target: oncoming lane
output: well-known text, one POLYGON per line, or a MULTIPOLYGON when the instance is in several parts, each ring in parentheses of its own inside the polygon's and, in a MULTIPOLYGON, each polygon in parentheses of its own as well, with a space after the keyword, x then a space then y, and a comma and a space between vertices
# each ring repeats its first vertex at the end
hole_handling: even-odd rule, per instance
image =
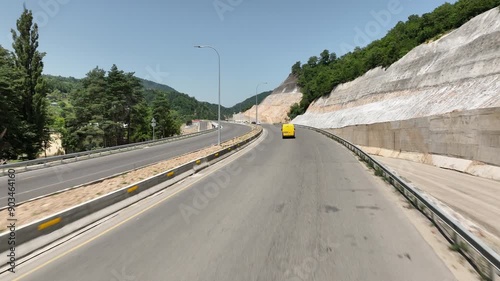
MULTIPOLYGON (((56 166, 52 167, 20 173, 17 176, 18 193, 16 195, 16 200, 20 202, 51 193, 64 189, 123 172, 171 158, 218 143, 217 142, 217 132, 212 132, 207 134, 173 142, 110 155, 56 166)), ((250 131, 251 127, 235 124, 225 123, 221 132, 221 139, 224 141, 237 137, 250 131)), ((0 185, 0 206, 7 206, 7 189, 5 185, 0 185)), ((6 177, 0 177, 0 181, 6 182, 6 177)))

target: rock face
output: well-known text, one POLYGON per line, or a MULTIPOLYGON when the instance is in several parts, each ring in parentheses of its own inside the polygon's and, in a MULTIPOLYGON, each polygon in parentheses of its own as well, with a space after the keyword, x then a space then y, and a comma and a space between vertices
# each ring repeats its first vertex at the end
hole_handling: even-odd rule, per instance
MULTIPOLYGON (((295 103, 299 103, 302 97, 302 93, 297 85, 297 79, 290 75, 279 87, 274 90, 272 94, 265 98, 258 106, 258 118, 261 123, 273 123, 286 122, 288 118, 287 115, 291 106, 295 103)), ((255 116, 256 112, 255 105, 251 108, 242 114, 238 114, 234 116, 234 120, 249 121, 255 121, 255 116)))
POLYGON ((386 70, 379 68, 374 69, 354 81, 337 86, 327 97, 323 97, 312 103, 305 114, 295 118, 292 122, 322 128, 339 128, 354 125, 395 121, 443 114, 455 111, 462 111, 483 108, 500 107, 500 9, 495 8, 476 17, 458 29, 429 44, 424 44, 416 48, 386 70))

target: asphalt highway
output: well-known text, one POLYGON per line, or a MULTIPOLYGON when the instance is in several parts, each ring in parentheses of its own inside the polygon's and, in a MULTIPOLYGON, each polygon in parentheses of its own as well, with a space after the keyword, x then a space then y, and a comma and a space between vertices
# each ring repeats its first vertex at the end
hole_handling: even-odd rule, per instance
MULTIPOLYGON (((160 145, 155 145, 140 149, 70 163, 16 174, 16 201, 20 202, 67 188, 75 186, 115 174, 160 161, 168 159, 196 150, 212 145, 217 144, 217 131, 207 134, 160 145)), ((250 131, 250 127, 238 124, 224 123, 221 132, 221 140, 225 141, 244 134, 250 131)), ((0 177, 0 206, 6 206, 8 193, 7 188, 7 176, 0 177)), ((204 123, 204 127, 209 126, 204 123)))
POLYGON ((381 190, 388 187, 379 182, 348 150, 324 136, 309 130, 297 129, 297 139, 281 139, 279 127, 268 126, 264 141, 245 154, 226 159, 227 165, 217 164, 187 179, 179 186, 170 188, 162 194, 144 200, 70 241, 19 266, 16 273, 5 273, 0 279, 43 280, 190 280, 263 280, 373 280, 388 281, 455 280, 448 269, 405 216, 399 212, 395 202, 387 198, 381 190))

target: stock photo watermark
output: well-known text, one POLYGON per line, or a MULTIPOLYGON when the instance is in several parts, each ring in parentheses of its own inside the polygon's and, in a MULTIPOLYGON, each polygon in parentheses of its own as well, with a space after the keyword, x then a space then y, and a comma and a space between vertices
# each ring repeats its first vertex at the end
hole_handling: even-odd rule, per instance
POLYGON ((235 9, 237 7, 243 3, 243 0, 214 0, 213 2, 213 6, 220 20, 223 21, 225 20, 224 14, 228 12, 233 12, 235 9))
POLYGON ((394 16, 395 16, 403 12, 404 8, 402 2, 410 2, 414 0, 390 0, 387 5, 385 9, 378 11, 371 10, 370 14, 373 19, 365 24, 363 28, 356 26, 354 29, 354 33, 355 33, 353 41, 354 45, 349 45, 351 44, 345 42, 340 45, 340 49, 342 53, 346 53, 350 52, 355 49, 356 46, 365 46, 369 44, 374 40, 381 35, 382 32, 390 26, 394 16))
MULTIPOLYGON (((285 270, 284 275, 287 281, 300 281, 313 280, 313 276, 320 266, 320 264, 326 261, 335 248, 339 247, 339 244, 334 244, 333 247, 327 246, 322 250, 316 249, 311 256, 305 258, 295 266, 291 268, 285 270)), ((324 241, 321 241, 320 245, 330 245, 324 241)))
POLYGON ((72 0, 39 0, 38 3, 38 7, 41 8, 33 12, 33 16, 34 20, 38 25, 39 27, 43 27, 47 25, 51 19, 57 16, 61 10, 62 7, 68 4, 72 0))
POLYGON ((145 69, 147 74, 146 73, 145 79, 148 80, 153 81, 157 83, 166 83, 167 81, 167 77, 171 76, 170 75, 170 73, 162 71, 161 72, 160 66, 161 65, 157 64, 154 70, 149 64, 145 69))
POLYGON ((119 272, 115 269, 114 268, 111 272, 112 278, 108 281, 133 281, 137 280, 135 276, 128 273, 127 274, 127 269, 124 265, 119 272))
POLYGON ((16 199, 16 171, 13 169, 9 169, 7 176, 7 184, 8 188, 7 197, 7 212, 8 210, 7 228, 9 232, 8 242, 9 248, 7 256, 8 260, 7 264, 9 265, 8 271, 15 274, 16 262, 16 225, 17 221, 16 214, 16 206, 17 208, 16 199))

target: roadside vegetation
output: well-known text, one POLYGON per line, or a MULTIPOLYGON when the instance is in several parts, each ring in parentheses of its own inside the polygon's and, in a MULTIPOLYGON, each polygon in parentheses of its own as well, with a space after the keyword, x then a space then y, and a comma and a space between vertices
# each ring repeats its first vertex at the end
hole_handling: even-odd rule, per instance
POLYGON ((362 48, 358 46, 352 51, 340 57, 335 54, 325 50, 319 56, 312 56, 306 63, 296 62, 292 67, 291 71, 298 79, 298 84, 301 88, 303 95, 301 102, 293 105, 290 110, 288 116, 292 119, 304 113, 313 101, 330 93, 337 85, 351 81, 363 75, 368 71, 377 67, 387 68, 400 59, 414 48, 420 45, 437 39, 448 32, 461 26, 474 17, 493 8, 500 6, 500 0, 458 0, 455 4, 446 3, 440 6, 430 13, 420 15, 411 15, 406 22, 400 22, 381 39, 377 40, 362 48))

